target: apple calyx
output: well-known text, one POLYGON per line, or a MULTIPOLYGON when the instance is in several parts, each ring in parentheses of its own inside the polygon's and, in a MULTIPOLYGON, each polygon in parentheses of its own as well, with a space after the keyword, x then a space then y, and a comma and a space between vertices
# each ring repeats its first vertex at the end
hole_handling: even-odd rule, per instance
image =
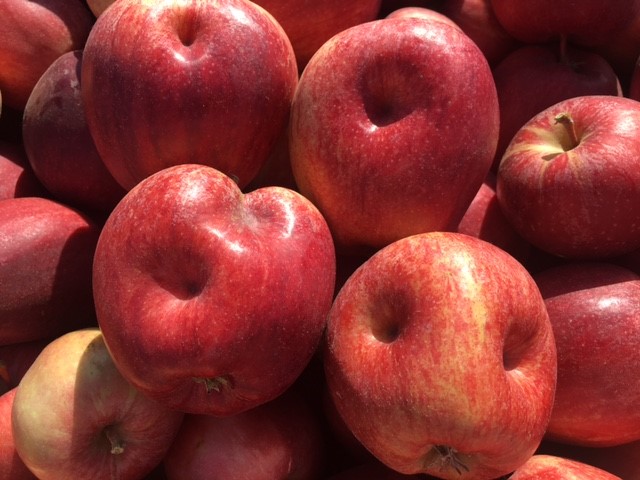
POLYGON ((125 447, 125 443, 120 437, 116 435, 111 426, 104 428, 103 432, 109 442, 111 448, 109 452, 113 455, 119 455, 124 453, 125 447))
POLYGON ((193 379, 196 383, 200 383, 204 384, 207 394, 211 394, 213 392, 220 393, 223 388, 228 387, 232 387, 231 379, 227 376, 217 376, 219 377, 208 378, 194 377, 193 379))
POLYGON ((468 466, 461 460, 459 452, 452 447, 444 445, 434 445, 432 449, 429 452, 428 456, 429 460, 426 464, 426 467, 429 468, 437 462, 439 462, 441 469, 452 468, 461 476, 463 472, 469 472, 468 466))
POLYGON ((554 122, 563 126, 566 133, 566 138, 565 136, 561 139, 561 143, 563 148, 565 152, 573 149, 579 145, 580 143, 578 136, 576 132, 575 123, 571 116, 568 112, 564 112, 559 114, 554 117, 554 122))

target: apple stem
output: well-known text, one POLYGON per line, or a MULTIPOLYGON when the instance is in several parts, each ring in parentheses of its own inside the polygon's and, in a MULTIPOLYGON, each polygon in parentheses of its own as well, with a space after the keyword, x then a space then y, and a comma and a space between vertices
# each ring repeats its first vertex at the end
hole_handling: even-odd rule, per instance
POLYGON ((116 435, 111 428, 107 428, 103 430, 105 435, 109 441, 111 448, 110 453, 114 455, 119 455, 123 453, 125 448, 125 445, 121 438, 116 435))
POLYGON ((207 394, 209 394, 212 392, 220 393, 224 387, 230 386, 231 382, 227 377, 223 376, 220 376, 212 378, 204 378, 194 377, 194 382, 204 384, 207 394))
POLYGON ((567 151, 577 147, 580 143, 576 132, 575 123, 569 113, 565 112, 559 114, 554 117, 555 124, 561 124, 565 129, 567 133, 569 141, 568 148, 563 148, 567 151))

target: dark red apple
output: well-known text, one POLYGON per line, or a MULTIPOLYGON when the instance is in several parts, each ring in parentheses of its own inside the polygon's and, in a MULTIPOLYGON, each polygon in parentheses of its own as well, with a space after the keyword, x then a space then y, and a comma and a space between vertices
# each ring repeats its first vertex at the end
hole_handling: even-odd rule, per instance
POLYGON ((24 150, 23 145, 0 140, 0 200, 19 197, 27 197, 31 196, 44 197, 49 197, 50 195, 42 185, 34 173, 24 150))
POLYGON ((38 80, 25 107, 22 125, 24 147, 31 166, 37 177, 56 200, 91 214, 107 215, 124 195, 125 191, 109 173, 97 151, 87 125, 82 103, 80 90, 81 80, 82 51, 76 50, 63 54, 54 61, 38 80))
POLYGON ((305 368, 320 343, 334 291, 336 262, 333 242, 325 220, 311 202, 294 191, 279 187, 267 187, 243 194, 234 180, 209 166, 183 165, 168 168, 149 177, 132 189, 116 207, 103 227, 94 258, 94 295, 98 321, 114 360, 126 378, 144 393, 170 407, 194 414, 232 415, 274 399, 292 385, 305 368))

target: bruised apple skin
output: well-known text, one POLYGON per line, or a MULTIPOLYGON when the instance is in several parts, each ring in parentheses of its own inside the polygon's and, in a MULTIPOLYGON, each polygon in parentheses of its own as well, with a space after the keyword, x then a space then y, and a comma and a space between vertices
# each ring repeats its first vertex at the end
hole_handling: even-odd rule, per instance
POLYGON ((324 356, 327 385, 335 406, 348 428, 371 453, 390 468, 405 474, 425 473, 444 479, 494 479, 512 472, 526 461, 540 445, 550 417, 556 382, 556 352, 552 328, 540 293, 533 279, 521 264, 501 249, 487 242, 459 233, 432 232, 404 238, 380 250, 355 271, 339 292, 329 314, 324 356))
POLYGON ((233 180, 212 167, 191 164, 171 167, 146 178, 123 198, 104 225, 96 250, 93 279, 97 317, 107 345, 123 375, 147 395, 172 408, 195 414, 230 415, 254 407, 282 394, 304 370, 320 342, 334 293, 336 263, 333 241, 324 218, 306 197, 282 187, 263 187, 244 195, 233 180))

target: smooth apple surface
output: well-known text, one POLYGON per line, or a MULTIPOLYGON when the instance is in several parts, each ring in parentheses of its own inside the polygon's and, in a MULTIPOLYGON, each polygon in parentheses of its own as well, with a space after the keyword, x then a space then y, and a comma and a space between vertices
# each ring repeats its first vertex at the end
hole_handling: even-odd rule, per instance
POLYGON ((283 28, 290 40, 295 53, 299 71, 303 70, 310 59, 321 46, 332 37, 342 31, 353 26, 376 19, 381 7, 381 0, 362 0, 347 2, 340 0, 306 1, 294 0, 256 0, 255 2, 271 13, 283 28))
POLYGON ((533 456, 521 467, 508 478, 512 480, 622 480, 621 478, 606 471, 578 461, 550 455, 544 455, 538 454, 533 456))
POLYGON ((598 262, 575 262, 541 271, 534 276, 545 301, 556 339, 558 362, 558 375, 555 401, 546 437, 561 442, 590 446, 611 446, 640 440, 640 413, 637 408, 640 398, 640 380, 634 372, 640 367, 640 352, 637 347, 640 337, 640 276, 620 266, 598 262))
POLYGON ((244 0, 172 0, 150 1, 125 0, 116 2, 99 16, 88 38, 83 52, 81 93, 88 125, 99 153, 114 178, 127 190, 152 173, 176 164, 195 163, 210 165, 236 178, 242 188, 254 177, 265 162, 287 122, 292 98, 298 81, 298 71, 292 46, 281 26, 262 7, 244 0))
POLYGON ((586 49, 559 42, 542 45, 524 45, 510 53, 493 70, 500 108, 500 133, 493 170, 497 170, 502 156, 513 137, 524 124, 537 114, 557 103, 568 98, 590 95, 605 95, 622 96, 622 89, 615 71, 603 57, 586 49))
POLYGON ((77 211, 55 201, 36 197, 23 197, 0 201, 0 305, 0 345, 50 338, 81 327, 96 324, 91 284, 93 257, 101 228, 89 218, 77 211))
POLYGON ((54 61, 42 75, 34 87, 25 107, 22 124, 24 148, 35 175, 56 200, 91 214, 107 215, 126 192, 110 174, 98 153, 88 128, 82 104, 80 88, 81 82, 80 73, 82 62, 82 50, 75 50, 63 54, 54 61))
POLYGON ((280 187, 267 187, 243 194, 233 180, 215 169, 201 165, 173 166, 147 178, 131 190, 112 212, 101 233, 94 260, 94 294, 98 320, 108 346, 124 376, 145 393, 170 407, 197 414, 230 415, 258 405, 281 395, 303 371, 320 342, 334 293, 336 261, 333 242, 324 218, 308 200, 296 192, 280 187))
POLYGON ((626 254, 640 247, 640 125, 640 102, 628 98, 612 96, 582 96, 562 101, 542 111, 527 122, 515 135, 504 154, 497 173, 497 195, 501 208, 518 233, 535 246, 552 254, 569 258, 601 258, 626 254))
POLYGON ((116 478, 122 480, 138 480, 159 464, 169 448, 182 423, 183 413, 170 410, 147 398, 125 380, 117 369, 105 345, 101 332, 95 327, 67 333, 55 339, 45 347, 21 380, 12 406, 12 429, 16 450, 27 467, 41 480, 67 479, 116 478))
POLYGON ((39 181, 29 163, 28 158, 22 144, 18 144, 0 140, 0 200, 19 197, 28 197, 32 196, 43 197, 51 196, 39 181))
POLYGON ((0 44, 0 90, 2 90, 3 103, 19 111, 23 110, 32 89, 42 74, 55 59, 65 52, 83 47, 95 19, 84 2, 80 0, 42 0, 35 2, 27 0, 1 0, 0 5, 0 29, 3 33, 3 38, 0 44))
POLYGON ((454 229, 480 186, 492 162, 498 135, 498 107, 494 81, 485 58, 476 45, 458 29, 442 22, 411 18, 390 18, 359 25, 337 34, 316 53, 303 73, 293 102, 290 135, 290 149, 293 172, 300 192, 313 201, 326 218, 338 245, 348 248, 368 247, 379 248, 405 236, 428 231, 454 229))
POLYGON ((324 353, 327 385, 338 412, 355 437, 377 458, 390 468, 405 474, 427 473, 443 479, 494 479, 512 472, 533 454, 544 435, 552 408, 556 377, 556 353, 552 329, 543 300, 533 279, 519 262, 498 247, 473 237, 456 233, 432 232, 404 238, 378 251, 349 278, 338 294, 329 315, 324 353))
POLYGON ((386 16, 387 19, 392 18, 420 18, 429 21, 440 21, 459 29, 460 28, 451 18, 436 10, 428 8, 415 6, 408 6, 395 9, 386 16))
POLYGON ((227 480, 287 480, 292 479, 311 480, 323 478, 325 463, 325 440, 319 417, 302 396, 296 392, 288 391, 272 401, 236 415, 221 417, 206 415, 186 415, 180 430, 163 461, 167 480, 209 480, 214 472, 216 477, 227 480))
POLYGON ((612 0, 605 2, 598 0, 585 0, 580 2, 579 6, 572 1, 546 0, 491 0, 491 4, 498 21, 508 33, 525 43, 543 43, 557 40, 563 36, 576 43, 587 46, 597 46, 605 43, 620 30, 625 28, 637 14, 639 6, 637 0, 612 0))
POLYGON ((13 403, 17 390, 15 387, 10 390, 0 395, 0 479, 7 480, 37 480, 37 478, 26 466, 19 456, 15 447, 11 425, 11 415, 13 403))

